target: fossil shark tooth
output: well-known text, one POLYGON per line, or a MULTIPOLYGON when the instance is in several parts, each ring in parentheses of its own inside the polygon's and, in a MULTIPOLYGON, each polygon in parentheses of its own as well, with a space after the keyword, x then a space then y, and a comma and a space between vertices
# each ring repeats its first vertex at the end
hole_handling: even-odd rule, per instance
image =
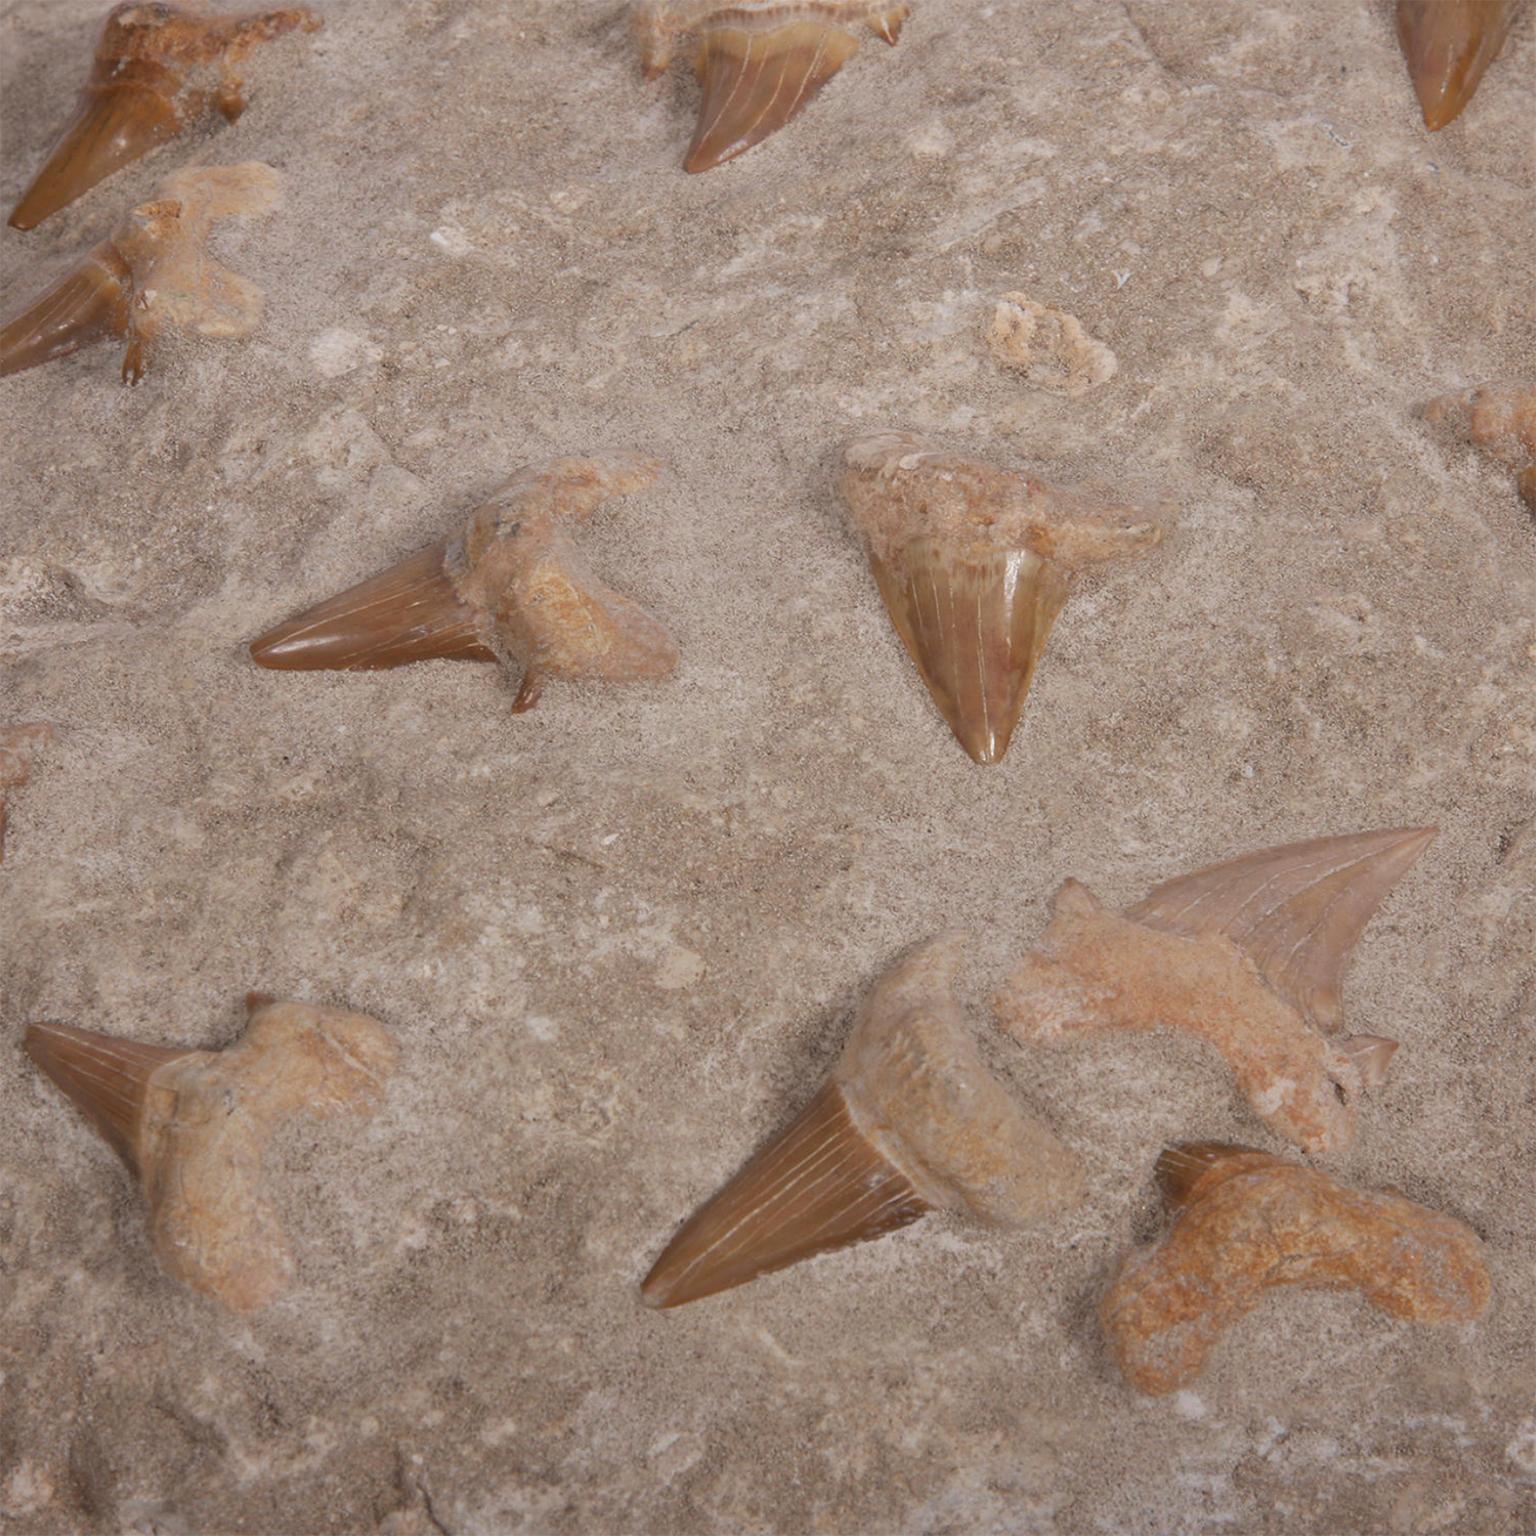
POLYGON ((952 987, 961 960, 961 936, 947 935, 923 945, 896 964, 870 989, 838 1064, 801 1113, 686 1222, 658 1259, 641 1288, 644 1301, 662 1309, 727 1290, 814 1255, 877 1238, 938 1209, 954 1210, 990 1226, 1016 1226, 1076 1202, 1082 1189, 1077 1159, 1044 1125, 1024 1115, 985 1066, 964 1024, 952 987))
POLYGON ((149 1045, 58 1023, 33 1024, 25 1034, 26 1051, 123 1159, 146 1197, 151 1241, 162 1266, 171 1276, 242 1314, 267 1305, 288 1286, 294 1262, 276 1212, 263 1187, 263 1152, 276 1127, 298 1112, 324 1117, 348 1110, 370 1114, 376 1108, 395 1063, 396 1048, 388 1032, 375 1021, 346 1011, 254 995, 248 1000, 249 1021, 240 1042, 218 1052, 149 1045))
POLYGON ((678 648, 662 626, 630 599, 611 589, 590 572, 564 526, 587 519, 605 500, 649 486, 661 469, 657 461, 631 454, 607 460, 561 458, 523 468, 470 517, 461 535, 424 551, 269 631, 251 644, 251 656, 261 666, 284 669, 361 669, 393 667, 431 658, 499 660, 522 678, 513 711, 531 709, 547 678, 621 683, 662 678, 674 671, 678 648))
MULTIPOLYGON (((1255 1308, 1267 1290, 1282 1287, 1358 1292, 1367 1303, 1396 1319, 1418 1323, 1470 1322, 1482 1315, 1492 1294, 1490 1278, 1478 1236, 1462 1222, 1389 1191, 1369 1192, 1350 1188, 1326 1174, 1250 1148, 1218 1143, 1197 1143, 1168 1148, 1158 1159, 1155 1175, 1175 1220, 1161 1242, 1128 1255, 1099 1306, 1100 1321, 1115 1361, 1130 1384, 1146 1394, 1170 1393, 1195 1381, 1224 1333, 1255 1308)), ((1305 1348, 1306 1329, 1294 1336, 1305 1348)))
POLYGON ((3 863, 7 817, 7 798, 9 791, 23 786, 29 781, 32 762, 37 753, 54 739, 54 729, 49 723, 35 722, 0 728, 0 863, 3 863))
POLYGON ((292 8, 213 15, 203 9, 148 0, 129 0, 110 11, 97 46, 94 61, 76 115, 10 216, 11 226, 29 230, 110 175, 171 140, 216 108, 230 122, 237 118, 246 106, 238 68, 251 49, 294 29, 316 30, 322 22, 306 8, 292 8))
POLYGON ((1397 34, 1428 130, 1439 131, 1457 118, 1472 99, 1489 65, 1498 57, 1522 0, 1398 0, 1396 11, 1397 34))
POLYGON ((106 338, 127 342, 121 373, 126 384, 137 384, 146 372, 155 339, 167 328, 225 340, 247 336, 259 322, 264 297, 256 286, 208 257, 206 247, 214 222, 233 215, 266 215, 279 201, 277 173, 259 162, 179 171, 163 182, 158 199, 131 209, 111 239, 96 246, 76 267, 0 327, 0 377, 42 364, 106 338))
POLYGON ((894 47, 911 8, 884 0, 638 0, 632 14, 646 79, 655 79, 666 69, 678 37, 697 33, 696 70, 702 90, 697 126, 683 168, 692 174, 712 169, 756 145, 795 118, 859 48, 859 29, 864 26, 894 47))
POLYGON ((1053 1041, 1088 1030, 1179 1028, 1205 1041, 1223 1054, 1249 1104, 1275 1131, 1310 1151, 1341 1151, 1353 1139, 1359 1094, 1381 1082, 1397 1042, 1376 1035, 1341 1036, 1340 982, 1350 954, 1379 903, 1433 840, 1435 829, 1416 827, 1317 839, 1254 853, 1167 882, 1122 913, 1109 912, 1077 881, 1067 881, 1055 895, 1052 919, 1040 947, 1019 961, 995 1004, 999 1023, 1022 1039, 1053 1041))
POLYGON ((1108 502, 1085 492, 1057 489, 1021 471, 1007 470, 938 450, 911 433, 885 432, 852 442, 846 449, 840 489, 866 545, 871 568, 897 634, 957 740, 977 764, 999 763, 1008 749, 1039 659, 1077 571, 1089 565, 1142 554, 1160 542, 1167 513, 1108 502))

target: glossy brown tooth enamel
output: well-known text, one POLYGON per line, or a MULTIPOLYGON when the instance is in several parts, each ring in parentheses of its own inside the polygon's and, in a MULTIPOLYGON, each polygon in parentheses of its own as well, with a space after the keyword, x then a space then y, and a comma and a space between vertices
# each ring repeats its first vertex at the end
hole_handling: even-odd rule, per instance
POLYGON ((348 670, 387 669, 429 659, 496 661, 496 654, 482 642, 475 613, 461 600, 444 568, 445 545, 439 544, 423 550, 387 570, 319 604, 265 633, 250 646, 251 659, 265 668, 293 670, 330 669, 348 670))
POLYGON ((102 339, 125 339, 129 333, 131 274, 112 242, 102 242, 80 263, 0 327, 0 376, 10 375, 68 354, 102 339))
POLYGON ((10 216, 12 227, 29 230, 116 171, 158 148, 215 108, 232 122, 245 107, 238 66, 252 48, 294 29, 314 30, 322 24, 308 9, 294 8, 215 15, 153 0, 130 0, 113 8, 104 25, 76 115, 10 216))
POLYGON ((917 948, 885 973, 870 990, 838 1064, 799 1116, 686 1222, 661 1255, 641 1288, 646 1303, 669 1308, 726 1290, 806 1258, 873 1239, 912 1223, 934 1208, 954 1210, 986 1225, 1017 1226, 1078 1200, 1082 1179, 1076 1159, 1044 1125, 1024 1115, 984 1065, 954 1000, 953 983, 960 959, 960 936, 947 935, 917 948))
POLYGON ((1436 132, 1455 120, 1470 102, 1490 64, 1498 57, 1520 5, 1520 0, 1398 0, 1396 15, 1397 34, 1427 128, 1436 132))

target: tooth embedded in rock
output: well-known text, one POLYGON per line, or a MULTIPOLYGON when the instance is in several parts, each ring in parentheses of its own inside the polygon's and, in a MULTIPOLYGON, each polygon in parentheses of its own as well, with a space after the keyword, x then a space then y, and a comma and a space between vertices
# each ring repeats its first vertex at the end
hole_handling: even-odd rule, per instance
POLYGON ((1489 457, 1517 472, 1517 489, 1532 511, 1536 511, 1536 416, 1536 384, 1504 381, 1489 383, 1437 397, 1423 406, 1422 417, 1433 425, 1447 429, 1452 436, 1470 442, 1489 457))
POLYGON ((952 994, 961 955, 959 935, 948 935, 922 946, 888 971, 869 992, 838 1064, 802 1113, 686 1222, 656 1262, 641 1289, 647 1304, 668 1308, 734 1287, 813 1255, 880 1237, 936 1209, 956 1210, 990 1226, 1016 1226, 1076 1202, 1082 1190, 1078 1160, 1044 1125, 1023 1115, 983 1063, 952 994))
POLYGON ((0 863, 3 863, 7 817, 7 795, 10 790, 22 787, 29 781, 32 760, 40 750, 54 739, 55 732, 50 724, 38 722, 0 728, 0 863))
POLYGON ((57 1023, 33 1024, 25 1033, 27 1052, 120 1155, 136 1177, 148 1204, 151 1241, 163 1268, 176 1279, 241 1313, 263 1308, 287 1288, 294 1263, 275 1210, 263 1191, 262 1164, 266 1143, 279 1124, 299 1112, 325 1117, 345 1110, 373 1113, 393 1068, 397 1050, 388 1032, 373 1019, 336 1009, 293 1002, 277 1003, 253 993, 247 1030, 239 1042, 222 1051, 198 1051, 148 1045, 57 1023))
POLYGON ((1158 1159, 1156 1175, 1175 1220, 1161 1243, 1128 1256, 1100 1305, 1100 1320, 1117 1364, 1131 1385, 1148 1394, 1166 1394, 1196 1381, 1223 1332, 1255 1307, 1266 1290, 1281 1286, 1358 1291, 1369 1304, 1397 1319, 1425 1323, 1473 1321, 1485 1311, 1492 1287, 1478 1237, 1466 1224, 1393 1193, 1357 1191, 1319 1172, 1250 1148, 1217 1143, 1197 1143, 1169 1148, 1158 1159))
POLYGON ((1520 0, 1398 0, 1396 15, 1397 34, 1427 127, 1435 132, 1457 119, 1473 97, 1487 68, 1497 58, 1520 6, 1520 0))
POLYGON ((664 72, 679 37, 697 33, 696 71, 703 91, 696 128, 683 168, 691 173, 709 170, 753 147, 792 120, 859 49, 859 28, 865 26, 894 47, 910 6, 888 0, 637 0, 631 16, 647 80, 664 72))
POLYGON ((1087 1030, 1180 1028, 1208 1042, 1224 1055, 1250 1105, 1274 1130, 1309 1151, 1341 1151, 1353 1138, 1358 1094, 1381 1080, 1396 1043, 1379 1036, 1328 1037, 1341 1026, 1339 989, 1350 952, 1381 900, 1434 839, 1433 828, 1401 828, 1304 842, 1255 853, 1169 881, 1123 913, 1108 912, 1084 886, 1070 880, 1058 891, 1043 946, 1019 962, 995 1003, 1001 1025, 1022 1039, 1053 1041, 1087 1030))
POLYGON ((205 248, 214 222, 233 215, 261 216, 276 206, 279 196, 278 174, 265 165, 250 162, 224 167, 197 168, 176 172, 161 185, 159 198, 131 210, 111 239, 98 245, 78 265, 0 328, 0 377, 64 356, 99 339, 114 338, 128 342, 122 368, 124 383, 137 384, 147 371, 153 343, 163 330, 180 330, 220 339, 242 338, 255 329, 262 312, 262 291, 208 256, 205 248))
POLYGON ((1166 513, 1111 503, 1080 491, 1060 490, 1026 474, 939 451, 911 433, 886 432, 853 442, 846 448, 840 489, 866 544, 869 560, 893 625, 950 728, 974 762, 999 763, 1009 747, 1037 664, 1077 571, 1087 565, 1141 554, 1161 541, 1166 513))
POLYGON ((147 0, 129 0, 108 14, 76 116, 10 216, 12 226, 29 230, 113 173, 175 137, 215 108, 232 122, 246 106, 238 68, 252 48, 298 27, 310 32, 322 26, 318 17, 303 7, 213 15, 203 10, 147 0))
POLYGON ((251 655, 260 666, 289 669, 393 667, 432 658, 501 660, 522 676, 514 711, 532 708, 546 679, 627 683, 669 676, 679 659, 676 645, 661 625, 631 600, 609 588, 589 571, 563 525, 583 521, 605 500, 651 485, 660 470, 658 462, 637 454, 607 460, 562 458, 523 468, 472 515, 459 538, 424 551, 278 626, 251 644, 251 655))

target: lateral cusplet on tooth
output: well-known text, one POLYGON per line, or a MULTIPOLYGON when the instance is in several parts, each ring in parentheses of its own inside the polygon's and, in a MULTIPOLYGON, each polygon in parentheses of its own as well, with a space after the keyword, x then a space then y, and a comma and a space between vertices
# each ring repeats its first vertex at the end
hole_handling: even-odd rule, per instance
POLYGON ((1057 1041, 1086 1031, 1173 1027, 1205 1040, 1225 1057, 1251 1107, 1274 1130, 1310 1152, 1337 1152, 1351 1143, 1361 1091, 1380 1082, 1397 1043, 1375 1034, 1342 1037, 1341 980, 1351 952, 1380 903, 1434 839, 1435 828, 1413 827, 1322 838, 1255 852, 1166 882, 1123 913, 1108 911, 1083 884, 1069 880, 1059 889, 1043 944, 1017 965, 995 1003, 1000 1024, 1023 1040, 1057 1041))
POLYGON ((108 339, 125 343, 122 381, 136 385, 148 371, 155 343, 163 333, 176 331, 218 339, 239 339, 252 333, 260 320, 264 304, 261 288, 211 259, 206 248, 214 223, 230 216, 262 217, 278 205, 278 174, 263 163, 249 162, 221 167, 194 168, 173 173, 161 186, 158 199, 132 209, 110 240, 100 243, 53 285, 0 326, 0 376, 14 374, 108 339))
POLYGON ((58 1023, 35 1023, 26 1031, 25 1050, 120 1156, 138 1181, 147 1204, 151 1243, 162 1266, 172 1277, 241 1314, 265 1307, 288 1287, 295 1265, 276 1210, 264 1191, 263 1161, 266 1144, 279 1125, 298 1113, 327 1117, 347 1110, 370 1115, 379 1104, 396 1059, 395 1043, 381 1024, 360 1014, 253 994, 248 998, 249 1022, 241 1040, 222 1051, 203 1051, 151 1045, 58 1023))
POLYGON ((239 69, 252 48, 298 28, 311 32, 323 24, 305 7, 214 14, 201 5, 170 4, 160 0, 130 0, 110 11, 74 118, 10 216, 11 226, 29 230, 107 177, 179 135, 215 110, 232 123, 247 105, 239 69))
POLYGON ((936 448, 912 433, 880 432, 847 445, 840 484, 895 630, 957 740, 976 763, 1001 762, 1014 733, 1037 665, 1077 573, 1090 565, 1141 555, 1160 543, 1171 511, 1115 503, 1087 491, 1058 489, 1021 470, 1004 469, 936 448))
POLYGON ((565 528, 585 520, 606 500, 650 486, 660 472, 659 462, 637 454, 606 459, 559 458, 523 468, 471 515, 460 536, 418 552, 400 563, 279 625, 251 643, 252 659, 267 668, 364 670, 395 667, 430 659, 500 661, 521 680, 514 711, 533 707, 547 679, 619 683, 661 679, 675 670, 679 652, 668 631, 634 602, 606 585, 591 572, 565 528))
POLYGON ((1427 128, 1436 132, 1453 122, 1469 104, 1487 70, 1499 55, 1523 0, 1397 0, 1396 31, 1427 128))
POLYGON ((811 1256, 880 1237, 939 1209, 997 1227, 1017 1227, 1076 1202, 1082 1193, 1078 1159, 1043 1124, 1023 1114, 985 1065, 967 1030, 952 989, 961 958, 961 936, 947 935, 921 946, 895 965, 870 989, 838 1064, 801 1113, 686 1222, 656 1262, 641 1289, 645 1302, 661 1309, 727 1290, 811 1256))
POLYGON ((1100 1305, 1100 1322, 1117 1365, 1131 1385, 1148 1394, 1166 1394, 1194 1383, 1224 1332, 1257 1307, 1267 1291, 1282 1287, 1358 1292, 1370 1305, 1396 1319, 1424 1324, 1474 1321, 1491 1299, 1490 1278, 1477 1235, 1463 1223, 1392 1192, 1358 1191, 1323 1173, 1255 1149, 1209 1141, 1169 1147, 1159 1156, 1155 1175, 1174 1223, 1159 1243, 1127 1256, 1100 1305))
POLYGON ((664 73, 681 38, 696 37, 695 67, 702 93, 694 136, 683 167, 693 173, 710 170, 753 147, 795 118, 858 50, 864 27, 893 47, 911 8, 900 0, 679 0, 636 0, 631 16, 647 80, 664 73))

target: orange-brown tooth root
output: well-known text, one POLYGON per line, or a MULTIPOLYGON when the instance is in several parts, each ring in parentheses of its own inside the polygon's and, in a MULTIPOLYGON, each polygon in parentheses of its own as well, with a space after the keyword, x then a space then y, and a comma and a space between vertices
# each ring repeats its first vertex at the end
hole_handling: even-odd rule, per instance
POLYGON ((1411 828, 1319 839, 1245 856, 1168 882, 1122 913, 1108 912, 1082 884, 1068 880, 1056 893, 1051 922, 1039 946, 1016 965, 994 1005, 1001 1026, 1022 1040, 1054 1042, 1098 1030, 1178 1028, 1206 1042, 1224 1056, 1250 1106, 1273 1130, 1311 1152, 1339 1152, 1353 1140, 1359 1094, 1380 1081, 1396 1043, 1377 1036, 1329 1037, 1339 1022, 1339 989, 1347 959, 1374 910, 1433 838, 1433 828, 1411 828))
POLYGON ((496 654, 484 644, 476 614, 460 599, 444 567, 445 547, 438 543, 273 628, 250 645, 251 658, 261 667, 292 670, 357 670, 394 668, 430 658, 495 662, 496 654))
MULTIPOLYGON (((1197 1144, 1165 1152, 1157 1171, 1166 1191, 1171 1179, 1175 1220, 1161 1243, 1128 1256, 1100 1305, 1100 1320, 1112 1354, 1126 1379, 1142 1393, 1165 1394, 1193 1384, 1224 1332, 1253 1310, 1268 1289, 1285 1286, 1358 1292, 1367 1303, 1397 1319, 1419 1323, 1471 1322, 1483 1315, 1492 1287, 1477 1235, 1463 1223, 1393 1193, 1357 1191, 1318 1171, 1245 1148, 1197 1144)), ((1293 1335, 1303 1349, 1313 1333, 1303 1329, 1293 1335)))
POLYGON ((1498 57, 1520 6, 1520 0, 1398 0, 1396 15, 1397 34, 1427 128, 1436 132, 1455 120, 1469 104, 1490 64, 1498 57))
POLYGON ((1016 1226, 1076 1202, 1082 1192, 1078 1161, 1044 1125, 1025 1116, 987 1070, 965 1027, 952 989, 961 954, 959 936, 948 935, 923 945, 893 966, 870 990, 838 1065, 801 1114, 688 1221, 665 1250, 642 1286, 642 1297, 652 1306, 669 1307, 723 1291, 817 1254, 880 1237, 938 1208, 957 1211, 987 1225, 1016 1226))
POLYGON ((658 1308, 672 1307, 731 1288, 814 1255, 880 1237, 915 1221, 932 1209, 902 1173, 885 1161, 854 1125, 839 1087, 828 1081, 791 1124, 688 1221, 659 1258, 641 1288, 644 1301, 658 1308))
POLYGON ((631 454, 603 460, 563 458, 525 467, 471 515, 460 536, 304 613, 254 642, 251 655, 262 666, 291 668, 396 666, 433 657, 502 661, 521 684, 513 706, 516 713, 532 708, 549 679, 621 683, 666 678, 678 664, 677 644, 653 617, 591 573, 565 528, 582 521, 607 499, 649 485, 660 469, 655 460, 631 454))
POLYGON ((30 229, 124 166, 136 161, 192 126, 215 106, 231 119, 243 104, 233 70, 254 46, 297 28, 316 30, 320 21, 305 8, 212 15, 173 4, 129 0, 108 14, 76 115, 10 216, 13 227, 30 229))
POLYGON ((131 274, 113 244, 104 242, 36 299, 0 326, 0 376, 7 376, 66 355, 101 340, 126 338, 130 332, 131 274))
POLYGON ((1425 851, 1438 832, 1434 827, 1409 827, 1322 838, 1258 851, 1166 882, 1126 912, 1126 916, 1154 928, 1186 935, 1222 933, 1250 956, 1268 983, 1310 1022, 1330 1033, 1340 1027, 1342 974, 1352 952, 1381 902, 1425 851))
POLYGON ((33 1025, 25 1038, 30 1055, 120 1153, 137 1178, 147 1204, 151 1243, 162 1266, 173 1278, 243 1314, 268 1304, 287 1287, 295 1266, 276 1211, 263 1190, 265 1145, 279 1125, 299 1113, 322 1117, 348 1110, 367 1114, 377 1108, 395 1064, 396 1048, 388 1032, 374 1020, 335 1008, 257 1000, 240 1041, 220 1052, 150 1046, 57 1024, 33 1025))
POLYGON ((893 626, 953 734, 976 763, 1000 762, 1015 731, 1035 670, 1079 568, 1142 554, 1161 541, 1167 508, 1153 514, 1088 493, 1054 488, 1020 471, 1005 470, 935 449, 911 433, 883 432, 847 445, 841 482, 842 493, 865 549, 893 626))
POLYGON ((188 1054, 185 1049, 158 1047, 50 1021, 28 1026, 23 1043, 28 1054, 136 1174, 142 1172, 141 1145, 150 1081, 158 1069, 188 1054))
POLYGON ((0 865, 4 860, 5 838, 7 823, 7 796, 10 791, 24 786, 29 780, 33 760, 44 747, 53 741, 55 734, 53 726, 42 721, 0 728, 0 865))

